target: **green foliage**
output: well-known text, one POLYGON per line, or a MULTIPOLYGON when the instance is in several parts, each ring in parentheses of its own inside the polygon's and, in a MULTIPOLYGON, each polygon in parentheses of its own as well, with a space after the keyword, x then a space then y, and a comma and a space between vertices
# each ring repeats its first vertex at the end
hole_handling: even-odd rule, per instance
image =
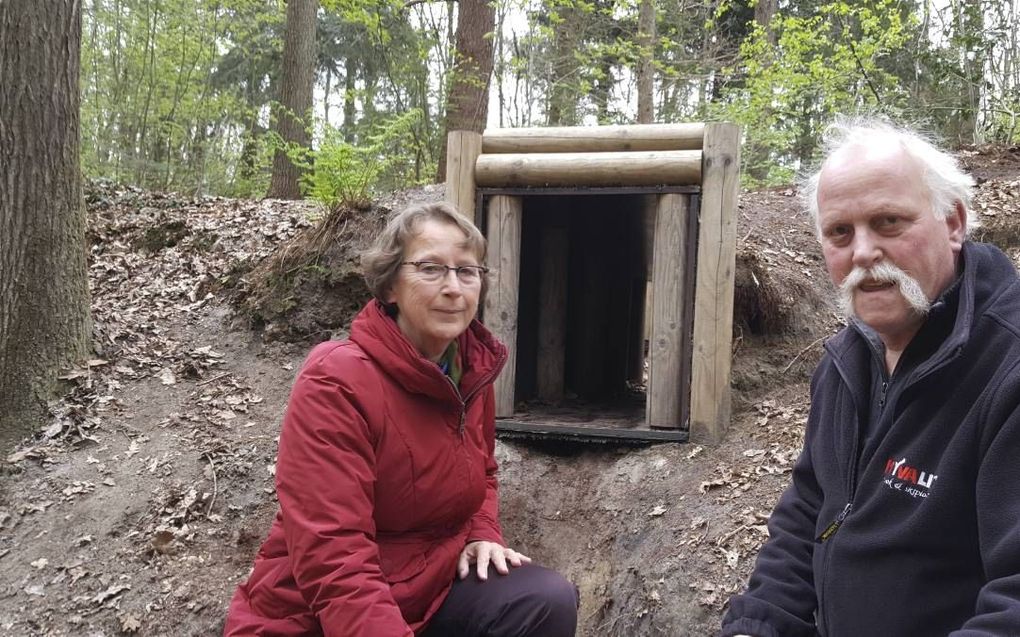
MULTIPOLYGON (((505 126, 632 123, 636 114, 635 72, 650 54, 655 68, 655 120, 667 122, 725 119, 744 125, 744 175, 750 185, 785 181, 814 156, 820 128, 836 113, 877 110, 930 124, 953 142, 1020 141, 1020 53, 1015 42, 1018 3, 984 0, 933 3, 920 0, 784 0, 767 26, 756 23, 757 0, 655 0, 656 36, 650 46, 638 38, 639 0, 501 0, 495 4, 501 26, 495 34, 492 119, 505 126)), ((286 3, 281 0, 84 0, 81 81, 82 166, 87 175, 151 188, 257 197, 266 191, 273 152, 282 145, 272 133, 271 108, 280 67, 286 3)), ((304 187, 323 202, 363 199, 383 190, 419 183, 433 175, 443 140, 443 113, 452 76, 456 3, 395 0, 320 0, 313 136, 315 151, 285 149, 309 170, 304 187)))
MULTIPOLYGON (((407 113, 377 124, 362 144, 356 146, 345 141, 341 131, 328 126, 315 151, 292 146, 286 148, 291 161, 306 169, 302 179, 302 187, 305 194, 332 210, 344 207, 363 208, 369 205, 373 197, 383 192, 418 184, 416 174, 421 174, 423 169, 413 164, 413 155, 406 152, 409 140, 414 140, 411 132, 422 117, 421 111, 413 110, 407 113)), ((424 174, 432 174, 435 166, 427 166, 424 174)))
POLYGON ((84 5, 81 86, 82 166, 87 175, 159 189, 181 189, 198 192, 230 192, 236 183, 234 167, 242 149, 237 143, 256 118, 266 91, 275 31, 283 17, 275 0, 90 0, 84 5))
POLYGON ((828 2, 810 14, 778 16, 773 22, 776 38, 774 44, 760 26, 755 25, 741 47, 738 65, 733 74, 736 80, 722 90, 722 99, 709 107, 710 117, 741 123, 745 131, 743 157, 745 181, 751 185, 788 182, 797 168, 813 158, 821 128, 837 113, 886 111, 895 115, 905 107, 906 97, 898 79, 883 68, 884 58, 910 40, 912 23, 891 9, 894 0, 872 0, 868 2, 828 2))

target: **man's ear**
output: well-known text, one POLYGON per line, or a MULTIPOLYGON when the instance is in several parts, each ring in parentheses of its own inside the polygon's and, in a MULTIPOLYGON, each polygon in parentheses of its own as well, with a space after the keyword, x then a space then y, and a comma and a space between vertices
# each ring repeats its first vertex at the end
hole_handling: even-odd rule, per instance
POLYGON ((957 200, 954 204, 954 208, 952 213, 946 217, 946 221, 949 232, 949 236, 950 242, 955 252, 959 252, 966 237, 967 233, 967 209, 961 201, 957 200))

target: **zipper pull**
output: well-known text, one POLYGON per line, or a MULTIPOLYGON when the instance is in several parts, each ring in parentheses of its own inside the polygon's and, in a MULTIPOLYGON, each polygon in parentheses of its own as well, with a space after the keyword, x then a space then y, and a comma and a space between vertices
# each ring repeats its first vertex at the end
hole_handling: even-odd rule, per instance
POLYGON ((459 430, 460 436, 463 441, 465 433, 466 406, 462 407, 462 408, 461 412, 459 426, 459 430))
POLYGON ((834 521, 828 525, 816 539, 815 541, 819 543, 825 542, 832 537, 840 527, 852 508, 852 503, 848 502, 834 521))
POLYGON ((887 397, 888 381, 883 381, 881 386, 880 397, 879 401, 878 406, 880 410, 883 408, 887 397))

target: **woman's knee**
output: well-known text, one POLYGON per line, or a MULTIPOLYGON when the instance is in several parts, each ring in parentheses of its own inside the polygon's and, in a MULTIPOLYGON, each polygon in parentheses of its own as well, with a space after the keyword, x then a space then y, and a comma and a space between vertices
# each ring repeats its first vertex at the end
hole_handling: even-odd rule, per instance
POLYGON ((526 603, 532 606, 535 612, 533 616, 540 619, 532 625, 534 629, 526 634, 544 637, 572 637, 576 631, 577 615, 579 600, 577 587, 562 575, 553 570, 535 566, 532 574, 526 603))

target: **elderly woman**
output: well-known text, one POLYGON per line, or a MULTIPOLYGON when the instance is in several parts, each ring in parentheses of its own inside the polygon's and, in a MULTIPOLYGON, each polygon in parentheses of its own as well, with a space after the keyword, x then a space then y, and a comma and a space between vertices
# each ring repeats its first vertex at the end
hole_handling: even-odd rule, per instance
POLYGON ((575 635, 577 589, 559 574, 530 563, 530 559, 505 545, 498 520, 492 384, 507 358, 506 348, 474 318, 486 286, 485 239, 448 204, 414 206, 395 216, 363 259, 364 275, 375 298, 354 319, 349 340, 321 344, 312 350, 294 384, 280 438, 276 478, 280 509, 247 582, 240 585, 231 602, 224 635, 383 637, 517 636, 554 637, 575 635))

